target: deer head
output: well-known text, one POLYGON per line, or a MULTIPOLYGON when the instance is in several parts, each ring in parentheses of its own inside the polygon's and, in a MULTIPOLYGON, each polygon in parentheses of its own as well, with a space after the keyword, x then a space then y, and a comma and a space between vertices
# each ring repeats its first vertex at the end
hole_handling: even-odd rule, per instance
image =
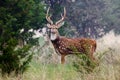
POLYGON ((58 30, 63 24, 64 26, 64 21, 66 14, 66 9, 64 7, 64 15, 61 14, 61 17, 63 17, 54 24, 52 20, 51 21, 51 16, 53 15, 48 16, 50 15, 48 15, 49 11, 50 8, 48 8, 46 16, 46 20, 50 23, 47 24, 47 26, 50 30, 50 39, 54 41, 55 40, 59 37, 59 33, 58 30))

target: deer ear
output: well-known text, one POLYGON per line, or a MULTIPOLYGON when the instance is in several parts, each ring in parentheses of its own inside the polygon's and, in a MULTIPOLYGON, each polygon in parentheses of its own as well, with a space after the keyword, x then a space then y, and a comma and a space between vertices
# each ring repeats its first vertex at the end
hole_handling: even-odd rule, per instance
POLYGON ((58 27, 59 28, 64 25, 65 22, 64 21, 62 22, 57 25, 58 27))
POLYGON ((43 28, 42 29, 42 33, 45 34, 46 34, 47 30, 47 28, 45 27, 43 28))
POLYGON ((50 28, 51 28, 51 26, 48 22, 47 27, 50 28))

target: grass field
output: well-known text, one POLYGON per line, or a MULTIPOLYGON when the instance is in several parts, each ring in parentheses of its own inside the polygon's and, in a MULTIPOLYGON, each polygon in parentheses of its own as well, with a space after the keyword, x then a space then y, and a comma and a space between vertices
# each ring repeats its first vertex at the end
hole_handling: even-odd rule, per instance
MULTIPOLYGON (((57 57, 51 60, 52 56, 51 57, 50 54, 47 55, 43 54, 44 56, 41 55, 41 54, 38 56, 39 58, 34 57, 32 61, 28 70, 22 75, 21 80, 120 80, 120 36, 116 36, 113 32, 109 32, 111 33, 105 35, 104 37, 97 40, 98 45, 97 50, 95 54, 95 56, 98 60, 99 61, 99 65, 95 67, 93 71, 89 73, 84 72, 84 68, 82 73, 77 71, 75 67, 72 65, 72 61, 76 60, 76 58, 72 56, 68 56, 66 60, 68 61, 63 65, 61 63, 60 65, 59 58, 57 57), (48 59, 48 55, 49 55, 49 57, 48 59), (57 59, 56 60, 56 61, 53 60, 57 59)), ((1 77, 0 75, 0 80, 18 80, 18 78, 11 75, 12 76, 1 77)))

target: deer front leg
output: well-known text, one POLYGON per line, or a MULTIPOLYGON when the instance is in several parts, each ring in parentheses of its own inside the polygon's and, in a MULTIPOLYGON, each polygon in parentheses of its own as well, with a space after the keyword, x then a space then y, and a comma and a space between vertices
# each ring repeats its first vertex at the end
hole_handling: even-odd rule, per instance
POLYGON ((61 55, 61 64, 64 64, 65 60, 65 55, 61 55))

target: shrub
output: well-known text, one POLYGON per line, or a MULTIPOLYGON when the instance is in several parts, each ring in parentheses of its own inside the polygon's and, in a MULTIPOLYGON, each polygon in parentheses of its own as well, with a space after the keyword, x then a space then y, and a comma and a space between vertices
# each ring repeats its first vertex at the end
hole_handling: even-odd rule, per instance
POLYGON ((4 52, 1 56, 0 54, 0 67, 2 75, 7 74, 9 75, 13 72, 15 72, 16 75, 21 74, 27 69, 28 65, 28 64, 30 61, 32 57, 32 52, 31 55, 28 51, 30 48, 31 47, 27 45, 22 48, 20 48, 16 50, 11 49, 11 47, 9 46, 5 49, 4 50, 5 54, 4 52))

